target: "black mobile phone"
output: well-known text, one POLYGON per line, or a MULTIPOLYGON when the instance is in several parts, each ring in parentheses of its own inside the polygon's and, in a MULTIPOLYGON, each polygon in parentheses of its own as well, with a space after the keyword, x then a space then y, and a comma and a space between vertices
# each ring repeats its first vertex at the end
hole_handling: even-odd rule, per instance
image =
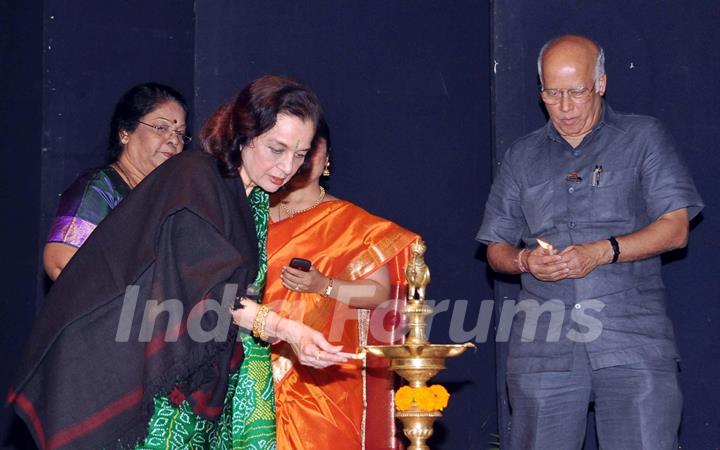
POLYGON ((310 270, 312 264, 309 260, 302 258, 292 258, 289 264, 290 267, 306 272, 310 270))

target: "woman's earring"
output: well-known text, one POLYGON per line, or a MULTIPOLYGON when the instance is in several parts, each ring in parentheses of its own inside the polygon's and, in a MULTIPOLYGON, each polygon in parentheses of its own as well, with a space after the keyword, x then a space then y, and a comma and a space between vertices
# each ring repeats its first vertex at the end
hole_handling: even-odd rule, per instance
POLYGON ((328 156, 326 159, 326 161, 325 166, 322 174, 323 176, 328 177, 330 176, 330 171, 329 166, 330 168, 330 161, 328 156))
POLYGON ((124 145, 128 144, 129 138, 127 134, 123 134, 122 136, 121 134, 121 143, 124 145))

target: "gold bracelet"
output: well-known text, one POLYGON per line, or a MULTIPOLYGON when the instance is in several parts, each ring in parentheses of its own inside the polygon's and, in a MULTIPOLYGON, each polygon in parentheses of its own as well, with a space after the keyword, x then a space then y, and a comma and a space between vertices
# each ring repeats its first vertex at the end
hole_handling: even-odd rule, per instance
POLYGON ((270 311, 269 307, 265 305, 260 305, 256 314, 252 327, 252 334, 254 337, 263 341, 267 341, 268 339, 265 328, 266 322, 267 317, 270 311))
POLYGON ((332 277, 328 277, 329 281, 328 285, 325 289, 321 294, 324 297, 329 297, 332 291, 333 285, 333 279, 332 277))

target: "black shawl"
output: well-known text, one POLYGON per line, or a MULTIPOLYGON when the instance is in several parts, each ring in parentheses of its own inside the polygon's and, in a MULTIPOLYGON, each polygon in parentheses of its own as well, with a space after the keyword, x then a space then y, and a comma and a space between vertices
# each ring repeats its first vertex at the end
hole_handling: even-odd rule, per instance
POLYGON ((53 286, 37 318, 9 398, 31 430, 41 449, 78 448, 126 448, 145 438, 155 395, 169 395, 176 404, 186 398, 198 415, 214 421, 221 414, 229 371, 236 370, 242 359, 241 347, 236 342, 238 328, 231 323, 228 306, 233 304, 236 293, 242 295, 258 273, 257 237, 252 215, 240 178, 222 178, 212 157, 191 150, 171 159, 148 176, 100 225, 72 259, 53 286))

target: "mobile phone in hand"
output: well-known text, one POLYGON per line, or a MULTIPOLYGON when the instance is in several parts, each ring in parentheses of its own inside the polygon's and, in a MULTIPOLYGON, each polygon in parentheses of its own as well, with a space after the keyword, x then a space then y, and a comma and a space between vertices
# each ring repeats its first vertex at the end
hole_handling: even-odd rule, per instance
POLYGON ((308 272, 310 269, 312 265, 311 261, 308 260, 303 258, 292 258, 289 264, 290 267, 306 272, 308 272))

